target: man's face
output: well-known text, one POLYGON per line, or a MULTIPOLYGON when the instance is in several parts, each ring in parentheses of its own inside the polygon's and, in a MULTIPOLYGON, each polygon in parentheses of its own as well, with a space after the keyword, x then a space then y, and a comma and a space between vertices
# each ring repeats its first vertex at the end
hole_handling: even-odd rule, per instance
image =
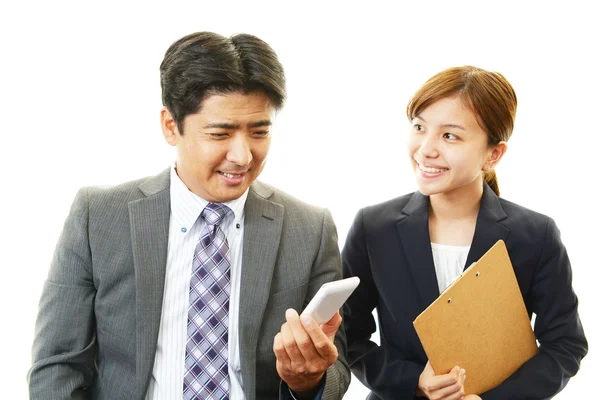
POLYGON ((180 134, 170 112, 165 108, 160 112, 163 131, 166 141, 177 149, 176 170, 179 177, 191 191, 209 202, 225 202, 239 198, 259 175, 265 164, 271 140, 270 128, 275 115, 275 111, 268 97, 263 92, 247 94, 236 93, 211 95, 202 101, 200 112, 189 115, 184 119, 183 134, 180 134))

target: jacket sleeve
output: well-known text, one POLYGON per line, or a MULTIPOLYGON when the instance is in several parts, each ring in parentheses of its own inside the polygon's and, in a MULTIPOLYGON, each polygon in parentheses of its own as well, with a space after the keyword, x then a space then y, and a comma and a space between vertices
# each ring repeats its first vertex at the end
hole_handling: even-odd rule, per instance
POLYGON ((95 288, 93 283, 91 269, 91 255, 88 240, 88 206, 86 189, 82 189, 78 192, 66 221, 55 251, 47 279, 44 284, 39 306, 32 352, 33 363, 28 375, 30 399, 91 399, 91 392, 86 390, 92 383, 96 375, 95 361, 96 347, 94 313, 95 288))
MULTIPOLYGON (((284 381, 281 381, 280 387, 280 391, 279 400, 298 400, 296 396, 293 392, 287 385, 284 381)), ((322 400, 323 396, 324 389, 326 385, 326 380, 327 374, 325 374, 320 383, 318 391, 313 400, 322 400)))
MULTIPOLYGON (((320 288, 322 284, 342 278, 340 255, 337 239, 337 233, 333 219, 329 211, 324 209, 321 231, 321 238, 318 252, 313 263, 307 290, 307 298, 310 299, 320 288)), ((335 342, 338 352, 338 360, 328 368, 324 377, 325 385, 321 380, 321 387, 315 400, 341 400, 350 383, 350 370, 346 358, 346 338, 344 330, 343 322, 335 335, 335 342)), ((290 399, 290 393, 285 382, 281 382, 279 390, 279 399, 290 399)))
MULTIPOLYGON (((318 291, 322 283, 330 281, 342 279, 341 262, 338 241, 337 231, 332 217, 329 211, 324 210, 320 250, 314 263, 313 272, 309 286, 308 292, 313 294, 318 291)), ((350 382, 350 370, 346 358, 346 339, 343 322, 336 334, 335 342, 338 352, 338 360, 326 371, 326 381, 322 396, 322 400, 341 400, 344 394, 347 390, 350 382)))
POLYGON ((348 360, 352 371, 364 385, 381 398, 395 398, 410 399, 415 396, 419 377, 424 367, 418 363, 408 360, 395 349, 389 346, 384 342, 378 345, 370 340, 371 335, 376 331, 376 325, 372 312, 377 306, 378 292, 372 276, 363 220, 362 209, 357 215, 353 224, 350 229, 342 254, 343 272, 345 277, 358 276, 361 282, 344 306, 345 325, 348 344, 348 360))
POLYGON ((517 399, 549 399, 564 388, 570 378, 577 373, 582 359, 586 354, 588 346, 577 310, 579 301, 572 288, 572 271, 566 250, 560 238, 560 232, 552 219, 548 218, 542 250, 532 283, 530 310, 536 314, 534 330, 539 345, 540 353, 527 362, 504 382, 495 388, 481 395, 483 400, 517 399))

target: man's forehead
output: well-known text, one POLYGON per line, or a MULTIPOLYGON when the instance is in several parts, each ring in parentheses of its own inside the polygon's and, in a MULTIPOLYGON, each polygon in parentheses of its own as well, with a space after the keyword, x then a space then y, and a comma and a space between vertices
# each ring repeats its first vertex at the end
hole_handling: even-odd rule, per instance
POLYGON ((227 127, 223 125, 247 125, 251 127, 267 126, 272 124, 272 121, 275 115, 275 110, 268 96, 262 92, 254 93, 243 93, 235 92, 233 93, 219 93, 210 95, 203 100, 198 114, 202 119, 206 119, 206 125, 211 125, 211 127, 227 127))
POLYGON ((234 91, 232 92, 208 92, 203 98, 200 104, 202 106, 210 104, 229 105, 233 106, 256 105, 268 106, 272 107, 271 99, 269 97, 265 92, 261 91, 247 92, 249 93, 234 91))

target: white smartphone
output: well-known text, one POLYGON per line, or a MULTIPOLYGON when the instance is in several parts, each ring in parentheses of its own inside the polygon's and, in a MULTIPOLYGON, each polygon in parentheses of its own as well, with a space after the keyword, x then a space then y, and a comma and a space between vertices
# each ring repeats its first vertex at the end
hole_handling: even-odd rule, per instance
POLYGON ((358 276, 344 279, 323 284, 319 290, 312 299, 302 313, 302 315, 309 315, 319 324, 323 324, 329 321, 337 311, 341 308, 344 303, 356 288, 360 282, 358 276))

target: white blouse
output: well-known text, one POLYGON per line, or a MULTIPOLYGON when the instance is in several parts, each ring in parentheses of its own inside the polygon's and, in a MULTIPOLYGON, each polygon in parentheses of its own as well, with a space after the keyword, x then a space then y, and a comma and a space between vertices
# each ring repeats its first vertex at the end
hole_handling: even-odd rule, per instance
POLYGON ((431 246, 434 264, 438 284, 439 292, 441 293, 457 278, 461 275, 464 270, 470 246, 458 246, 439 244, 431 242, 431 246))

